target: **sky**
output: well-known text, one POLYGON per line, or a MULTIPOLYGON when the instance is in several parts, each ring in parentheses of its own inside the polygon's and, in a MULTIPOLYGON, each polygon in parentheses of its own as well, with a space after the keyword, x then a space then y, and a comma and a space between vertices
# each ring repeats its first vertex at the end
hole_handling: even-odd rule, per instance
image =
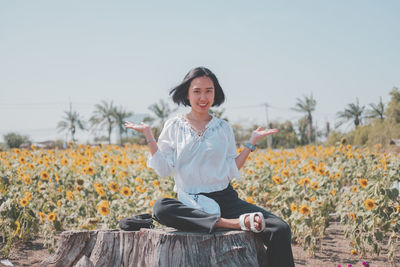
MULTIPOLYGON (((376 104, 381 96, 384 103, 389 101, 392 87, 400 87, 400 1, 345 0, 329 1, 220 1, 127 1, 61 1, 39 0, 34 1, 0 0, 0 143, 4 134, 14 132, 29 136, 34 141, 54 140, 67 137, 55 127, 70 105, 86 120, 91 117, 95 105, 105 100, 136 114, 152 114, 147 107, 163 99, 170 102, 169 90, 180 82, 192 67, 205 66, 215 73, 226 95, 226 101, 221 107, 231 123, 252 124, 265 124, 268 116, 269 121, 296 121, 303 115, 292 110, 298 98, 313 95, 317 102, 314 117, 318 127, 322 128, 328 121, 332 126, 337 122, 336 114, 358 98, 361 105, 376 104), (269 105, 267 112, 264 103, 269 105)), ((80 142, 87 142, 91 136, 86 133, 76 132, 80 142)), ((352 130, 349 123, 342 131, 352 130)), ((179 108, 178 112, 185 113, 188 109, 179 108)))

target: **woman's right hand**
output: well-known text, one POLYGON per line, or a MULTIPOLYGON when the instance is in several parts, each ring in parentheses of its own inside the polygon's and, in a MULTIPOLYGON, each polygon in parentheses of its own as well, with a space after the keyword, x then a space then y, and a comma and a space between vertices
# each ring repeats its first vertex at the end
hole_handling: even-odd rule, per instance
POLYGON ((127 120, 124 124, 126 128, 129 128, 139 132, 142 133, 146 134, 151 133, 151 127, 149 125, 142 122, 140 123, 142 124, 135 124, 128 121, 127 120))

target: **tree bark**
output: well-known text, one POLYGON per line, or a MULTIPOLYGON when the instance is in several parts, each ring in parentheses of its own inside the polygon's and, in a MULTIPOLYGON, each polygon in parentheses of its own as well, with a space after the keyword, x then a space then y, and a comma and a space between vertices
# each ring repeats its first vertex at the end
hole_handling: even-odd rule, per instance
POLYGON ((231 267, 238 266, 267 266, 266 249, 260 239, 253 232, 235 231, 218 231, 212 234, 197 232, 184 232, 169 228, 161 229, 144 229, 132 232, 113 230, 79 231, 67 231, 62 233, 58 245, 56 252, 41 263, 44 266, 58 266, 63 267, 72 266, 76 267, 81 266, 137 266, 156 267, 199 266, 227 266, 231 267))

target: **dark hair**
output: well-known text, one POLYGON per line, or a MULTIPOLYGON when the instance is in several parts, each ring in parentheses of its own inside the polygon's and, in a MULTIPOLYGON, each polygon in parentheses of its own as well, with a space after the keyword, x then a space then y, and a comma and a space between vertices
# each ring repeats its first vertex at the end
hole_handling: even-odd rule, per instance
POLYGON ((225 96, 223 91, 219 83, 217 78, 213 72, 208 69, 204 67, 198 67, 189 71, 186 75, 181 83, 177 86, 172 89, 169 94, 172 95, 173 102, 179 105, 181 104, 185 106, 190 106, 190 102, 187 98, 188 94, 188 90, 193 79, 200 77, 204 77, 205 76, 211 79, 214 85, 215 92, 214 101, 212 106, 220 106, 225 100, 225 96))

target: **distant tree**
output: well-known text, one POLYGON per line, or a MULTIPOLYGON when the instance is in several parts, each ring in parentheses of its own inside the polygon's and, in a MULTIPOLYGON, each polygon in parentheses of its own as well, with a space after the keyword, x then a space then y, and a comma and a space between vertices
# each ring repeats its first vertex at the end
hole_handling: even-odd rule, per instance
POLYGON ((108 143, 111 144, 111 137, 112 131, 114 127, 116 124, 116 122, 114 114, 114 106, 112 101, 108 103, 104 100, 99 104, 95 104, 95 110, 92 116, 89 121, 90 121, 92 129, 95 131, 99 130, 98 129, 102 130, 106 129, 108 136, 108 143))
POLYGON ((346 122, 351 121, 355 122, 354 123, 355 127, 358 127, 362 122, 362 118, 363 120, 365 116, 364 111, 365 113, 365 106, 360 106, 358 98, 357 99, 356 103, 352 103, 348 104, 344 111, 340 111, 336 114, 340 121, 337 123, 336 127, 338 127, 346 122))
MULTIPOLYGON (((288 121, 282 123, 276 122, 271 122, 268 128, 278 129, 279 131, 278 133, 273 136, 272 143, 272 148, 293 148, 295 147, 299 144, 299 140, 297 136, 292 122, 288 121)), ((267 146, 267 138, 263 138, 259 143, 259 147, 262 148, 266 148, 267 146)))
POLYGON ((378 118, 383 121, 384 120, 385 110, 385 106, 383 102, 382 101, 382 97, 380 97, 380 101, 376 104, 373 103, 369 104, 369 105, 371 109, 367 111, 367 117, 370 118, 378 118))
POLYGON ((170 108, 168 103, 165 101, 161 99, 159 102, 160 103, 155 103, 149 106, 149 110, 153 112, 156 117, 159 121, 159 125, 162 126, 167 119, 176 109, 172 109, 170 108))
MULTIPOLYGON (((235 122, 232 126, 235 138, 236 144, 239 145, 249 140, 251 135, 252 130, 251 129, 247 129, 240 124, 236 123, 235 122)), ((258 128, 254 126, 253 129, 258 128)))
POLYGON ((86 129, 85 128, 85 123, 84 121, 77 112, 72 110, 72 106, 70 103, 70 108, 68 111, 64 111, 64 116, 62 121, 58 122, 57 127, 55 128, 57 128, 59 132, 65 131, 70 133, 72 141, 75 142, 75 134, 77 129, 82 130, 86 129))
POLYGON ((307 118, 305 117, 303 117, 299 119, 297 123, 298 137, 299 141, 299 145, 305 145, 308 143, 307 128, 308 123, 307 122, 307 118))
POLYGON ((312 133, 312 127, 313 123, 312 112, 315 111, 316 106, 316 102, 311 93, 310 97, 304 96, 303 95, 303 99, 299 98, 296 99, 297 101, 294 108, 291 108, 295 111, 306 114, 305 116, 307 124, 306 132, 307 136, 308 143, 311 143, 313 134, 312 133))
POLYGON ((26 143, 31 144, 31 142, 28 136, 24 136, 14 132, 11 132, 4 135, 3 134, 3 138, 5 142, 9 148, 19 148, 21 145, 22 144, 26 143))
POLYGON ((400 123, 400 93, 399 88, 395 87, 394 86, 391 92, 390 91, 391 99, 388 104, 387 108, 385 112, 387 119, 388 119, 392 122, 396 123, 400 123))
POLYGON ((128 129, 124 127, 124 123, 127 118, 133 115, 133 113, 132 112, 128 112, 121 106, 119 107, 114 107, 113 111, 113 115, 114 119, 119 131, 119 137, 121 147, 123 144, 123 140, 122 135, 127 132, 126 129, 128 129))

